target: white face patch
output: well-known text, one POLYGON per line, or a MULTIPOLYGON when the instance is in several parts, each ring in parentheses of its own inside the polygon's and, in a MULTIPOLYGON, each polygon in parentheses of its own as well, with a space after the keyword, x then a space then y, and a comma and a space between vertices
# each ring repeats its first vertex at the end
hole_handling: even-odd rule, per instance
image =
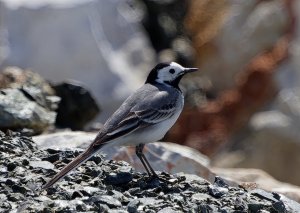
POLYGON ((169 66, 163 68, 158 71, 157 77, 156 81, 160 83, 168 82, 172 82, 173 81, 179 76, 183 74, 184 74, 184 70, 185 68, 178 64, 174 62, 171 62, 169 66))

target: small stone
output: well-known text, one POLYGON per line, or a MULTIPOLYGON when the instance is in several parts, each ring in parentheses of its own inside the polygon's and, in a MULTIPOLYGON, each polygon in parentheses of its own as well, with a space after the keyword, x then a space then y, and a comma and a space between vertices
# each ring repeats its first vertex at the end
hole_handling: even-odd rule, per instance
POLYGON ((2 201, 6 201, 7 199, 7 195, 3 194, 0 194, 0 203, 2 201))
POLYGON ((11 162, 7 164, 7 169, 8 171, 12 171, 19 165, 15 162, 11 162))
POLYGON ((192 199, 197 200, 203 202, 208 201, 206 200, 211 199, 211 196, 203 193, 197 193, 192 195, 192 199))
POLYGON ((19 176, 21 177, 22 175, 22 177, 25 176, 26 172, 26 168, 25 170, 24 167, 18 166, 14 169, 14 173, 19 176))
POLYGON ((99 192, 99 188, 89 186, 85 186, 85 188, 84 186, 82 190, 79 191, 85 196, 90 196, 96 193, 97 192, 99 192))
POLYGON ((173 184, 177 183, 179 181, 175 178, 171 178, 173 179, 169 179, 168 182, 168 183, 173 184))
POLYGON ((14 178, 7 178, 5 182, 8 186, 16 185, 19 184, 20 181, 18 179, 14 178))
POLYGON ((113 208, 119 207, 122 206, 119 200, 116 199, 111 196, 106 195, 102 195, 100 196, 94 196, 89 199, 89 202, 92 202, 98 204, 106 204, 108 207, 113 208))
POLYGON ((15 202, 20 200, 24 198, 24 196, 20 193, 10 193, 12 194, 8 194, 7 197, 8 200, 11 201, 15 202))
POLYGON ((110 173, 107 177, 106 175, 105 182, 108 184, 113 185, 117 185, 126 184, 133 180, 131 179, 133 178, 131 173, 125 172, 121 172, 117 173, 110 173))
POLYGON ((215 176, 214 186, 215 185, 219 187, 229 188, 227 187, 229 187, 229 183, 228 185, 225 180, 218 176, 215 176))
POLYGON ((98 164, 102 162, 103 160, 100 155, 96 155, 94 156, 90 159, 90 160, 94 161, 97 165, 98 164))
MULTIPOLYGON (((124 210, 116 209, 112 209, 108 212, 111 213, 128 213, 128 211, 124 210)), ((148 213, 148 211, 146 212, 148 213)), ((149 211, 149 213, 150 213, 150 212, 149 211)))
POLYGON ((137 199, 133 199, 135 200, 130 201, 127 206, 127 209, 129 213, 136 213, 139 205, 140 203, 141 202, 137 199))
POLYGON ((82 193, 78 191, 74 191, 72 194, 71 199, 74 199, 83 197, 83 194, 82 193))
POLYGON ((157 213, 178 213, 181 211, 176 211, 171 208, 172 207, 167 207, 165 208, 164 208, 158 211, 157 213))
POLYGON ((250 192, 253 195, 262 199, 264 199, 268 200, 272 202, 276 202, 279 200, 275 198, 277 197, 275 196, 274 195, 274 194, 267 192, 261 189, 255 189, 250 192))
POLYGON ((50 154, 56 154, 62 152, 59 150, 50 148, 46 148, 48 149, 44 150, 50 154))
POLYGON ((22 194, 24 194, 30 190, 26 188, 26 187, 18 185, 14 185, 10 188, 12 188, 13 192, 18 192, 22 194))
POLYGON ((278 201, 274 203, 273 202, 272 207, 278 212, 287 212, 287 211, 283 202, 282 201, 278 201))
POLYGON ((22 161, 22 165, 25 166, 29 165, 29 161, 27 159, 23 159, 22 161))
POLYGON ((140 192, 142 190, 138 187, 134 187, 136 188, 131 188, 128 190, 128 194, 129 193, 134 196, 136 194, 140 192))
POLYGON ((99 205, 98 210, 98 212, 108 213, 112 210, 107 206, 108 205, 103 204, 99 205))
POLYGON ((113 191, 108 191, 108 195, 110 195, 114 197, 114 198, 119 200, 123 202, 125 201, 123 200, 127 200, 123 194, 123 193, 116 190, 111 190, 113 191))
POLYGON ((76 205, 76 210, 80 212, 86 212, 87 210, 87 206, 83 204, 80 204, 76 205))
POLYGON ((8 171, 6 166, 0 165, 0 174, 4 174, 8 172, 6 171, 8 171))
POLYGON ((41 159, 44 161, 48 161, 52 163, 56 162, 57 161, 60 159, 60 156, 57 152, 56 154, 51 154, 48 156, 44 158, 41 159))
POLYGON ((249 203, 248 206, 249 212, 259 212, 262 208, 263 210, 264 205, 260 203, 249 203))
POLYGON ((216 198, 220 198, 221 197, 228 192, 228 189, 222 187, 210 186, 208 188, 209 194, 216 198))
POLYGON ((50 169, 54 169, 54 165, 51 163, 47 161, 30 161, 29 164, 31 167, 36 168, 50 169))

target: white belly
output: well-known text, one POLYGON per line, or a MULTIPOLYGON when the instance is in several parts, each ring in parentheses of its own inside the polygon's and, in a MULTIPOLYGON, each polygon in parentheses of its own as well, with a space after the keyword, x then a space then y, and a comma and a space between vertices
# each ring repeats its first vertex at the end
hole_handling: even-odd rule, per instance
POLYGON ((169 129, 174 125, 182 111, 184 103, 184 100, 183 95, 180 100, 178 100, 176 113, 170 118, 155 125, 150 126, 143 129, 138 130, 127 135, 109 142, 106 146, 135 146, 139 144, 145 144, 157 141, 163 138, 169 129))

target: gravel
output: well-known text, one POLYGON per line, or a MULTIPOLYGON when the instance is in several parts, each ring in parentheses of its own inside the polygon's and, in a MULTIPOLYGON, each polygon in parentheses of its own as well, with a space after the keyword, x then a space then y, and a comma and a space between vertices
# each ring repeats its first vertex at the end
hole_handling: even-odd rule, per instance
POLYGON ((214 185, 195 175, 179 174, 172 175, 159 171, 159 179, 150 178, 144 173, 135 172, 129 164, 122 161, 118 162, 104 159, 100 154, 94 157, 48 190, 41 191, 41 187, 47 181, 67 163, 80 154, 80 150, 67 150, 63 151, 51 149, 40 151, 29 137, 22 136, 18 133, 10 132, 6 134, 0 131, 0 212, 120 212, 150 212, 170 213, 179 212, 263 212, 300 212, 300 205, 294 201, 275 193, 271 193, 258 189, 250 191, 240 187, 230 187, 221 177, 217 177, 214 185))

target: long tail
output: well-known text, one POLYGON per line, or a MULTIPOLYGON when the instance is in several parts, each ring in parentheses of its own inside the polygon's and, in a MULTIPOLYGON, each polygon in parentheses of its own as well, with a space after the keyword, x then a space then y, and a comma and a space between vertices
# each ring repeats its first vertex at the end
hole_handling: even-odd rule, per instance
POLYGON ((101 147, 98 147, 96 148, 92 146, 91 145, 88 149, 74 159, 68 164, 59 172, 47 183, 42 187, 42 189, 46 189, 50 187, 58 181, 65 176, 72 170, 78 167, 90 158, 97 152, 99 151, 101 147))

